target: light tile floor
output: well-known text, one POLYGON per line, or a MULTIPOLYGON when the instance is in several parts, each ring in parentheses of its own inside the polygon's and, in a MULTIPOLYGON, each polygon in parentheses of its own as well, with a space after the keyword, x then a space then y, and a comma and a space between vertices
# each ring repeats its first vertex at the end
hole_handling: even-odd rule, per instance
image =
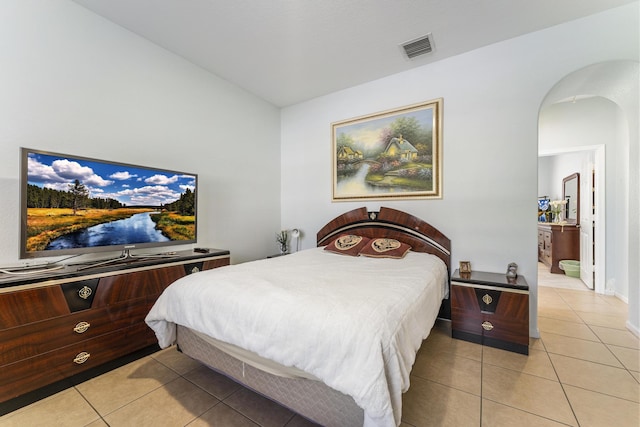
MULTIPOLYGON (((403 427, 440 426, 479 426, 483 427, 522 426, 638 427, 640 423, 640 341, 625 328, 627 305, 615 297, 598 295, 584 287, 579 280, 556 275, 547 280, 543 270, 538 294, 540 339, 531 339, 529 357, 450 338, 450 323, 440 321, 420 349, 412 372, 410 389, 403 397, 403 427)), ((0 418, 0 427, 17 426, 154 426, 266 426, 308 427, 314 425, 301 417, 211 371, 172 348, 156 353, 4 416, 0 418)))

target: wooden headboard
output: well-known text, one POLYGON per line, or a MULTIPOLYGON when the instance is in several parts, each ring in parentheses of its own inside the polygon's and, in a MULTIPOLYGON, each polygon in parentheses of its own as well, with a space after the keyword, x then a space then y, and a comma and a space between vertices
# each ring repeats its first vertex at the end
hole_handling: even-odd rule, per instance
POLYGON ((324 246, 339 236, 347 234, 356 234, 371 238, 382 237, 393 238, 410 245, 413 251, 431 253, 442 259, 450 271, 451 257, 451 241, 443 233, 424 221, 407 213, 390 208, 382 207, 379 212, 368 212, 366 208, 362 207, 343 214, 335 218, 324 226, 317 234, 317 246, 324 246))

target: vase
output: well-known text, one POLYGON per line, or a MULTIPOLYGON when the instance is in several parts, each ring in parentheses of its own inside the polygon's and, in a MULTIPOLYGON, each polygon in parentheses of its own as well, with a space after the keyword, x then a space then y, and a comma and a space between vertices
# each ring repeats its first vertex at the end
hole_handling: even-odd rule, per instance
POLYGON ((561 223, 562 221, 562 214, 561 212, 557 212, 552 215, 554 215, 553 220, 554 223, 561 223))
POLYGON ((288 252, 288 247, 286 243, 281 243, 279 244, 280 250, 280 254, 284 255, 285 254, 288 252))

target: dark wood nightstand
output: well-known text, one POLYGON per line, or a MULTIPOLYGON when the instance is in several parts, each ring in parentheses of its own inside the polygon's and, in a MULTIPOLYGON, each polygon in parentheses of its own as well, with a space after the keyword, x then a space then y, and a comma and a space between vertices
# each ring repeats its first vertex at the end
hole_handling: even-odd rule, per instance
POLYGON ((451 287, 451 299, 452 337, 528 355, 529 335, 529 288, 524 276, 518 275, 516 280, 508 280, 505 274, 483 272, 461 273, 457 269, 452 276, 451 287))

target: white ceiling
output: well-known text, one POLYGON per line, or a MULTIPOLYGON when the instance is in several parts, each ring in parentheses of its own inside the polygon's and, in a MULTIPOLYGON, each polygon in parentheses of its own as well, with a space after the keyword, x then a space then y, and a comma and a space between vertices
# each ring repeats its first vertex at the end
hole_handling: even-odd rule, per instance
POLYGON ((403 71, 527 33, 593 14, 638 0, 73 0, 78 4, 237 85, 277 106, 286 106, 403 71), (412 60, 407 60, 399 45, 432 32, 434 52, 412 60))

